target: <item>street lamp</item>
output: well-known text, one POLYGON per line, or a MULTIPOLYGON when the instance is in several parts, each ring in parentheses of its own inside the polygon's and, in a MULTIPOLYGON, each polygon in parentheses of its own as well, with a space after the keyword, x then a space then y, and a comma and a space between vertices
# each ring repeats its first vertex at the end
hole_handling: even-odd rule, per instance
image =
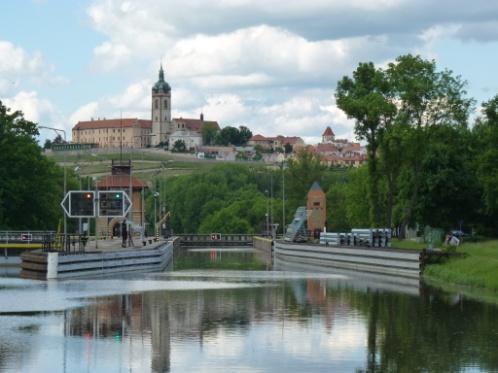
POLYGON ((157 196, 158 198, 160 194, 156 191, 153 196, 154 196, 154 231, 156 237, 158 232, 157 229, 157 196))
POLYGON ((282 174, 282 232, 284 236, 285 234, 285 228, 286 224, 285 217, 285 172, 286 164, 285 160, 281 162, 282 174))
MULTIPOLYGON (((64 172, 64 194, 63 198, 64 198, 67 192, 67 182, 66 161, 66 152, 64 149, 63 153, 63 157, 64 167, 63 166, 64 172)), ((58 132, 62 132, 64 137, 64 141, 65 145, 67 143, 66 136, 66 132, 65 130, 52 127, 44 126, 38 126, 39 129, 48 129, 53 131, 57 133, 58 132)), ((64 237, 66 237, 67 233, 67 217, 65 213, 64 215, 64 237)))

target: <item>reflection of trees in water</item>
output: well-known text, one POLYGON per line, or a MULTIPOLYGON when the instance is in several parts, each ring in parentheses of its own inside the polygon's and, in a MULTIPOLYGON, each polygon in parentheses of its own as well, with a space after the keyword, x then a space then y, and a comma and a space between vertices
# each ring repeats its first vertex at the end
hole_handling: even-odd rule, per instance
POLYGON ((428 371, 443 372, 458 371, 473 364, 488 370, 496 370, 498 366, 498 354, 495 350, 498 340, 498 320, 497 307, 472 301, 449 298, 422 288, 420 297, 396 293, 368 290, 358 291, 344 283, 330 282, 322 280, 302 279, 277 283, 273 286, 251 288, 164 292, 153 292, 96 299, 94 305, 71 311, 68 319, 67 334, 98 338, 137 338, 148 340, 152 346, 151 366, 154 371, 168 371, 170 367, 170 338, 195 340, 201 345, 203 341, 216 339, 220 330, 242 334, 247 333, 252 324, 265 320, 278 321, 293 320, 304 326, 321 317, 326 332, 330 333, 336 320, 354 317, 364 320, 367 333, 365 363, 361 371, 375 372, 406 371, 428 371))
POLYGON ((482 369, 492 371, 498 370, 498 353, 496 349, 498 342, 498 316, 496 306, 461 299, 457 301, 447 296, 423 288, 420 298, 401 294, 374 292, 360 293, 346 290, 339 294, 348 298, 353 308, 360 310, 368 320, 368 339, 367 372, 411 371, 451 372, 458 371, 470 366, 478 366, 482 369))

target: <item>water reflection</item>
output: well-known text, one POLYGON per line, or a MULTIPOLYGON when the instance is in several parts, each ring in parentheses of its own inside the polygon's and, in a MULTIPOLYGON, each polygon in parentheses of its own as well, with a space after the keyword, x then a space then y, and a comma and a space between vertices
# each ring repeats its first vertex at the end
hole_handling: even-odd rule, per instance
MULTIPOLYGON (((416 292, 408 285, 397 287, 379 280, 313 273, 240 271, 187 271, 146 277, 147 281, 204 284, 225 282, 231 284, 243 282, 248 286, 206 287, 187 286, 183 287, 151 286, 155 291, 146 291, 141 287, 137 291, 122 295, 85 297, 86 305, 61 312, 36 314, 0 315, 0 369, 11 371, 92 372, 130 371, 141 372, 241 371, 290 372, 316 371, 353 372, 417 372, 498 371, 498 308, 494 306, 435 291, 417 284, 416 292)), ((135 289, 129 284, 137 280, 124 278, 114 283, 124 289, 135 289)), ((79 286, 68 282, 64 290, 71 294, 79 286)))

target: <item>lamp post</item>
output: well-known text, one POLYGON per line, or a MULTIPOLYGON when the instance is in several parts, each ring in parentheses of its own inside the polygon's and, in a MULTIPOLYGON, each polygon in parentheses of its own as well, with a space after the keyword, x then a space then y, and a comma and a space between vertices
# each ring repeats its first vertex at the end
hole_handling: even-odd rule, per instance
MULTIPOLYGON (((82 184, 80 172, 80 166, 78 165, 74 168, 74 172, 77 173, 79 182, 79 189, 81 192, 82 188, 82 184)), ((82 233, 82 217, 78 218, 78 234, 81 235, 82 233)))
MULTIPOLYGON (((64 168, 63 166, 64 172, 64 194, 63 198, 64 198, 67 192, 67 181, 66 160, 66 151, 63 152, 63 156, 64 168)), ((65 130, 52 127, 44 126, 38 126, 38 128, 43 129, 48 129, 53 131, 57 133, 58 132, 62 132, 64 137, 64 141, 65 145, 67 143, 66 136, 66 132, 65 130)), ((65 213, 64 215, 64 237, 66 237, 67 233, 67 217, 65 213)))
POLYGON ((153 196, 154 196, 154 233, 156 237, 157 235, 157 200, 157 196, 158 198, 160 194, 156 191, 153 196))
POLYGON ((285 228, 286 224, 285 217, 285 169, 286 165, 285 160, 281 162, 282 174, 282 234, 286 235, 285 234, 285 228))

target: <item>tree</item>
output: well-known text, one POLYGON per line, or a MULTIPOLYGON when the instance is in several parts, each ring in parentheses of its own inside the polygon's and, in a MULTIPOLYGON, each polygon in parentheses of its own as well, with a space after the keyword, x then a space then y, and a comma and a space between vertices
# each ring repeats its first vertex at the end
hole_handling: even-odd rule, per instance
POLYGON ((217 126, 213 123, 207 122, 209 123, 204 123, 201 130, 202 134, 203 144, 206 145, 213 145, 215 141, 216 136, 219 130, 218 130, 217 126))
POLYGON ((237 145, 245 145, 253 135, 249 128, 248 128, 245 126, 240 126, 239 129, 239 144, 237 145))
POLYGON ((49 229, 56 230, 58 220, 63 216, 59 204, 62 198, 63 184, 63 170, 52 161, 42 155, 41 149, 36 140, 38 133, 35 123, 25 120, 21 111, 12 112, 0 102, 0 229, 49 229))
POLYGON ((51 149, 52 145, 52 141, 50 139, 46 139, 44 144, 43 149, 51 149))
POLYGON ((289 161, 288 168, 286 172, 286 181, 288 193, 288 198, 292 206, 301 206, 304 202, 311 185, 316 181, 322 185, 323 175, 326 168, 319 156, 313 153, 302 150, 297 153, 296 158, 289 161))
POLYGON ((386 74, 392 93, 392 97, 398 109, 395 121, 396 125, 408 126, 410 130, 405 133, 402 147, 404 156, 409 168, 404 170, 406 180, 401 191, 404 195, 404 207, 402 213, 403 225, 415 223, 416 218, 419 213, 420 192, 423 182, 423 156, 426 152, 430 143, 431 127, 441 125, 461 126, 466 127, 468 116, 473 106, 473 100, 465 97, 466 93, 465 88, 466 82, 462 81, 460 77, 453 76, 452 72, 447 70, 437 71, 435 61, 424 60, 419 56, 405 55, 397 58, 395 62, 389 64, 386 74))
POLYGON ((65 143, 61 135, 59 134, 58 133, 52 143, 53 144, 57 144, 57 145, 61 144, 65 144, 65 143))
POLYGON ((293 146, 291 144, 287 143, 284 146, 284 150, 285 154, 289 154, 292 153, 293 149, 293 146))
POLYGON ((498 145, 498 94, 482 105, 483 116, 478 119, 473 130, 473 136, 477 155, 474 162, 474 166, 477 178, 482 188, 482 194, 481 201, 482 207, 481 211, 486 218, 488 225, 496 230, 498 226, 498 145))
POLYGON ((370 215, 373 225, 379 225, 381 221, 381 216, 379 186, 380 179, 378 169, 377 151, 381 142, 383 133, 393 120, 396 113, 396 107, 391 98, 391 88, 383 70, 377 68, 371 63, 361 63, 353 73, 353 77, 343 77, 338 84, 336 94, 337 106, 344 111, 349 118, 355 119, 355 134, 361 140, 367 140, 368 167, 370 184, 369 189, 370 215))
POLYGON ((180 140, 176 140, 171 151, 174 152, 180 152, 182 153, 187 151, 185 143, 183 140, 179 139, 180 140))
POLYGON ((226 126, 219 132, 216 138, 216 144, 225 146, 230 145, 238 145, 240 142, 240 134, 238 129, 234 127, 230 126, 226 126))

